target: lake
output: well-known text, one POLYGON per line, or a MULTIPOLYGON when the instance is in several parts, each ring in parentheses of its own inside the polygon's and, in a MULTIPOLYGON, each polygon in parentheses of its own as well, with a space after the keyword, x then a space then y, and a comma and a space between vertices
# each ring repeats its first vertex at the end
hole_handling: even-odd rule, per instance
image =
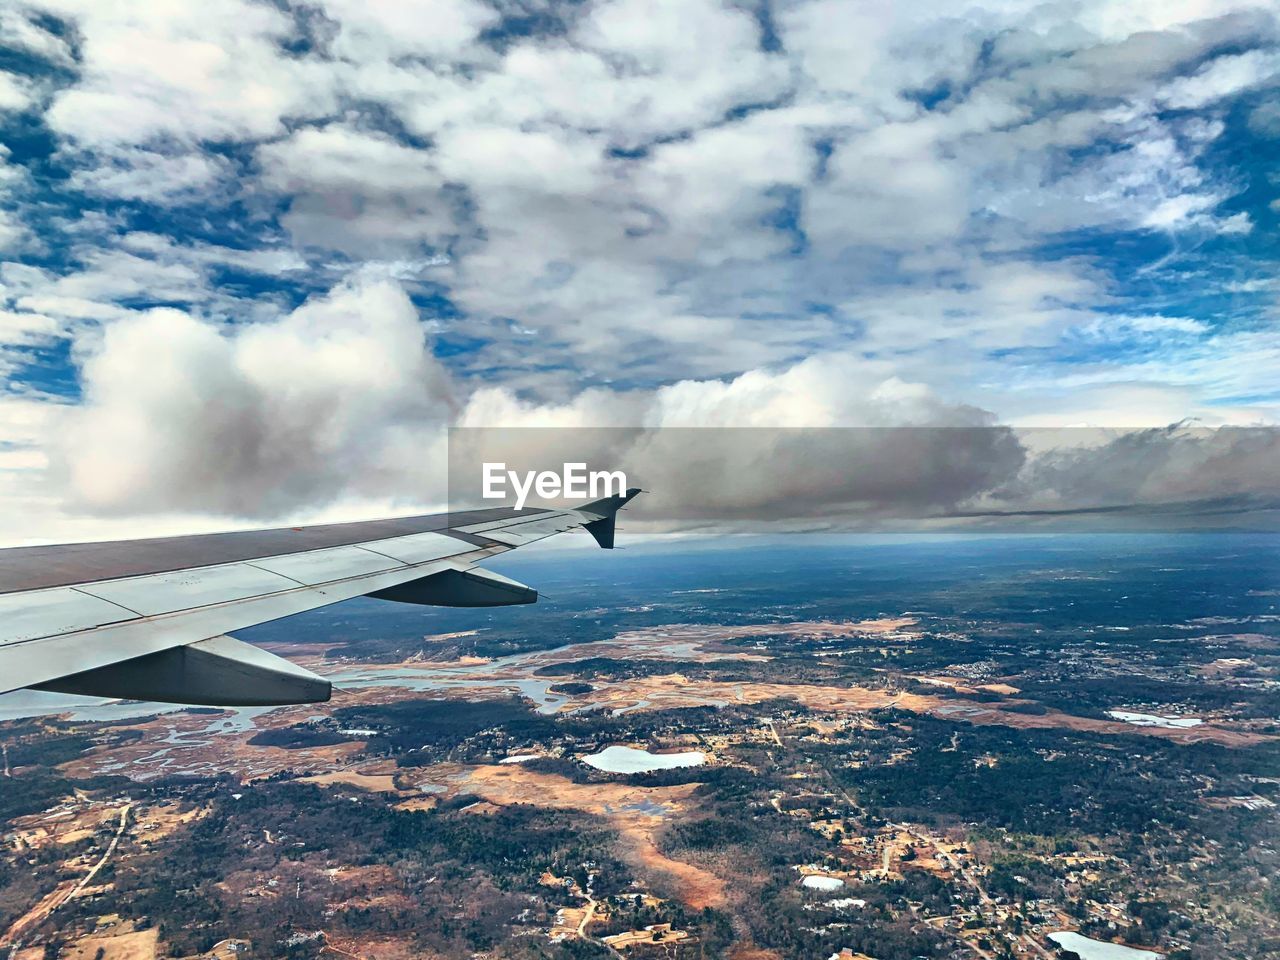
POLYGON ((1091 939, 1072 931, 1063 931, 1049 934, 1049 939, 1065 949, 1075 952, 1084 960, 1161 960, 1163 954, 1110 942, 1091 939))
POLYGON ((811 874, 803 877, 802 886, 811 889, 831 892, 839 889, 844 886, 844 881, 840 878, 822 875, 811 874))
POLYGON ((585 763, 603 771, 615 773, 636 773, 695 766, 703 764, 706 760, 706 755, 699 751, 654 754, 646 750, 622 746, 610 746, 599 752, 582 758, 585 763))
POLYGON ((1111 710, 1107 713, 1114 718, 1138 726, 1160 727, 1173 729, 1194 727, 1203 723, 1202 719, 1187 717, 1165 717, 1125 711, 1111 710))

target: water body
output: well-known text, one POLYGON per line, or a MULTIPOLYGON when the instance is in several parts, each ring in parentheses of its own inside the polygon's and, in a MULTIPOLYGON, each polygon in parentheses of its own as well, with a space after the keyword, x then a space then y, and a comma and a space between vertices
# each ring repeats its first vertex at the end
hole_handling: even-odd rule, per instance
POLYGON ((1072 931, 1064 931, 1050 934, 1048 938, 1065 949, 1075 952, 1084 960, 1160 960, 1163 954, 1105 941, 1094 940, 1072 931))
POLYGON ((185 709, 182 705, 137 701, 122 701, 95 697, 30 690, 20 690, 0 695, 0 720, 11 720, 38 716, 68 714, 72 721, 115 721, 175 712, 185 709))
POLYGON ((645 750, 622 746, 610 746, 599 752, 582 758, 585 763, 603 771, 615 773, 636 773, 702 765, 706 760, 705 754, 699 751, 663 754, 654 754, 645 750))
POLYGON ((1107 715, 1136 726, 1171 728, 1188 728, 1198 726, 1204 722, 1198 718, 1163 717, 1152 715, 1124 711, 1110 710, 1107 715))
POLYGON ((802 885, 806 888, 828 892, 834 891, 841 888, 846 884, 841 878, 823 875, 811 874, 805 876, 802 880, 802 885))
POLYGON ((398 687, 417 692, 429 692, 434 690, 476 688, 507 689, 522 695, 536 704, 537 713, 552 714, 571 701, 571 697, 554 693, 548 688, 561 680, 557 678, 510 677, 494 678, 486 675, 521 660, 527 659, 530 655, 517 655, 483 664, 440 667, 423 667, 383 669, 371 668, 356 669, 327 677, 338 687, 398 687))

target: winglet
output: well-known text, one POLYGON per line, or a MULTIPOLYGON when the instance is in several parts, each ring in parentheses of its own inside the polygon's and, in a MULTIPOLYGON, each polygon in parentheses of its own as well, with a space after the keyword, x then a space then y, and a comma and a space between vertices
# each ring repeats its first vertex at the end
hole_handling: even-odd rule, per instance
POLYGON ((583 525, 601 547, 607 549, 614 549, 616 517, 618 511, 627 503, 643 491, 639 488, 628 488, 624 495, 616 495, 590 502, 579 508, 582 512, 601 515, 598 519, 588 522, 583 525))

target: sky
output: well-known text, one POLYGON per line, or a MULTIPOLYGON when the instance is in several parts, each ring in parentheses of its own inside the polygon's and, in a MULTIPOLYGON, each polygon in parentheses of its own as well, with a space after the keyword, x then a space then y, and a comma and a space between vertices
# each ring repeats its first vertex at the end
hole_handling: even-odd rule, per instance
MULTIPOLYGON (((439 503, 447 427, 576 426, 1165 428, 1274 425, 1280 413, 1277 245, 1280 198, 1280 5, 1210 0, 1071 0, 916 4, 822 0, 426 0, 209 0, 53 0, 0 6, 0 542, 21 543, 399 513, 439 503)), ((1134 442, 1116 440, 1084 466, 1014 455, 965 498, 1110 470, 1105 490, 1138 497, 1151 476, 1132 477, 1134 442)), ((1160 460, 1159 494, 1195 498, 1185 475, 1224 451, 1187 455, 1187 434, 1143 434, 1179 448, 1160 460)), ((1256 492, 1260 464, 1253 450, 1228 488, 1256 492)), ((790 498, 789 468, 763 478, 790 498)))

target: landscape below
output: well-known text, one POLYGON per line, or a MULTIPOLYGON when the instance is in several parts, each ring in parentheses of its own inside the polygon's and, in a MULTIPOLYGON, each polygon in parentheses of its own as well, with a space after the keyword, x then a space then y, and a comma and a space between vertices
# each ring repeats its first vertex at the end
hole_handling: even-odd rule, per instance
POLYGON ((1210 960, 1280 956, 1280 816, 1280 551, 1267 535, 1205 535, 861 539, 643 545, 593 563, 576 551, 511 557, 494 568, 540 587, 544 599, 532 608, 450 611, 360 600, 240 634, 334 678, 339 687, 331 704, 233 710, 93 702, 24 694, 1 697, 0 952, 13 960, 149 960, 154 957, 557 958, 727 957, 733 960, 1081 957, 1085 960, 1210 960))

